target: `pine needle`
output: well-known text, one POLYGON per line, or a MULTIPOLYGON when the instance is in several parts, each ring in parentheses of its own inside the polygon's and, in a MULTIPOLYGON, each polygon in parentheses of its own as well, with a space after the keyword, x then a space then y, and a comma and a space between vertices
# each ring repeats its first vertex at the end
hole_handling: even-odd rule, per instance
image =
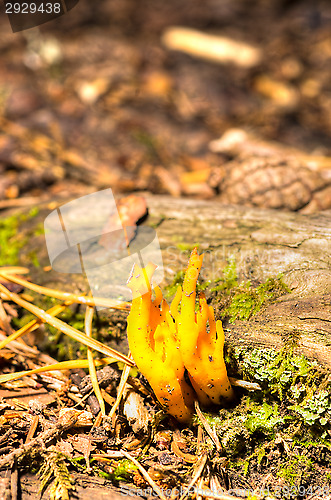
POLYGON ((20 306, 24 308, 33 314, 38 318, 56 328, 70 337, 79 342, 106 355, 111 356, 117 359, 117 361, 121 361, 130 366, 134 366, 134 362, 126 356, 96 340, 88 337, 84 334, 71 326, 58 319, 36 306, 26 301, 14 293, 9 291, 6 287, 0 284, 0 291, 11 300, 20 306))
POLYGON ((129 453, 122 449, 121 452, 126 458, 133 462, 133 463, 138 469, 144 478, 150 485, 161 500, 166 500, 166 498, 162 490, 157 484, 151 477, 141 464, 129 453))
MULTIPOLYGON (((123 369, 118 389, 117 393, 117 397, 115 402, 112 407, 108 416, 110 420, 111 419, 115 413, 119 405, 124 392, 125 387, 130 371, 130 366, 126 365, 125 365, 123 369)), ((131 353, 129 351, 128 356, 131 360, 132 358, 131 353)))
POLYGON ((200 457, 200 459, 194 468, 194 472, 192 477, 191 480, 188 485, 185 489, 184 493, 181 495, 180 500, 184 500, 185 497, 191 494, 192 490, 192 488, 198 479, 200 478, 207 461, 207 454, 205 454, 200 457))
POLYGON ((202 412, 199 405, 198 401, 195 401, 195 409, 198 416, 201 422, 207 433, 214 443, 218 452, 222 450, 222 446, 216 433, 211 427, 202 412))
MULTIPOLYGON (((50 371, 63 370, 67 370, 81 368, 89 368, 89 363, 87 359, 80 359, 76 360, 65 361, 44 366, 40 367, 30 370, 12 373, 0 375, 0 384, 2 384, 22 377, 50 371)), ((94 362, 96 366, 104 366, 118 361, 112 357, 107 357, 102 359, 95 359, 94 362)))
POLYGON ((124 310, 130 310, 131 306, 131 303, 118 300, 94 297, 88 297, 84 295, 79 295, 48 288, 30 282, 24 279, 7 272, 3 272, 3 267, 0 271, 0 276, 8 281, 13 282, 38 293, 62 300, 71 300, 76 303, 93 306, 98 306, 124 310))
POLYGON ((6 266, 4 267, 0 267, 0 273, 13 274, 27 274, 29 273, 29 269, 24 267, 16 266, 6 266))
MULTIPOLYGON (((33 331, 39 327, 42 322, 39 318, 31 321, 21 328, 7 337, 7 338, 0 343, 0 350, 7 346, 10 342, 15 340, 20 337, 26 333, 33 331)), ((45 312, 51 315, 55 316, 62 312, 68 305, 72 304, 72 301, 67 301, 63 304, 54 306, 45 312)))
MULTIPOLYGON (((103 397, 99 386, 93 355, 92 349, 88 347, 87 352, 87 356, 89 367, 89 372, 93 389, 99 403, 102 415, 105 415, 105 405, 103 397)), ((86 335, 90 338, 92 338, 92 323, 94 308, 87 306, 85 316, 85 329, 86 335)))

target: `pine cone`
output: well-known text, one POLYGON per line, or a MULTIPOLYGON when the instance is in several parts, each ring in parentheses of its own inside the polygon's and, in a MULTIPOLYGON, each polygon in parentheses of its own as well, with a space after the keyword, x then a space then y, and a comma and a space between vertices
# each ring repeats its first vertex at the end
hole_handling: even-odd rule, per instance
POLYGON ((331 208, 331 180, 320 172, 312 170, 301 161, 293 158, 263 156, 255 157, 243 155, 234 160, 214 169, 209 180, 209 185, 217 190, 219 194, 218 198, 222 203, 261 207, 265 208, 280 209, 310 213, 331 208))

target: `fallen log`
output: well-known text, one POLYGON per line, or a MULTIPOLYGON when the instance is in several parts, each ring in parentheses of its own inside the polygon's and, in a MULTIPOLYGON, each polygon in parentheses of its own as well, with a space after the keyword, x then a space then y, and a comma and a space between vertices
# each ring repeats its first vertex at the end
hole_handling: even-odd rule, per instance
POLYGON ((254 282, 263 282, 269 277, 275 277, 282 273, 283 280, 291 291, 283 295, 274 303, 269 305, 247 321, 237 321, 233 324, 226 324, 226 336, 232 343, 271 348, 280 348, 289 337, 296 337, 297 351, 331 368, 331 210, 312 215, 303 215, 278 211, 223 205, 214 202, 176 199, 165 197, 148 197, 147 201, 151 218, 160 222, 157 231, 161 244, 165 269, 177 270, 183 268, 188 254, 183 255, 181 243, 189 246, 199 243, 200 247, 206 254, 204 262, 204 278, 214 280, 220 277, 226 262, 231 258, 235 259, 239 280, 250 280, 254 282))
MULTIPOLYGON (((205 254, 202 276, 205 280, 217 280, 230 259, 234 259, 239 281, 249 280, 253 283, 263 283, 270 277, 274 278, 281 274, 290 291, 264 307, 248 320, 224 324, 227 340, 236 345, 245 345, 278 349, 290 338, 296 338, 296 351, 316 360, 326 367, 331 368, 331 211, 326 211, 310 215, 226 205, 214 202, 147 195, 146 199, 149 215, 144 223, 155 228, 160 243, 165 272, 165 283, 169 285, 177 272, 185 268, 190 249, 197 245, 205 254)), ((82 290, 87 285, 82 276, 43 271, 42 267, 33 268, 30 261, 31 275, 34 282, 74 292, 77 286, 82 290)), ((33 234, 30 220, 20 225, 21 236, 32 235, 20 253, 19 264, 29 265, 28 255, 37 254, 41 266, 49 264, 44 236, 33 234)), ((36 226, 41 223, 51 210, 44 206, 33 221, 36 226)), ((126 313, 122 313, 120 321, 124 321, 126 313)))

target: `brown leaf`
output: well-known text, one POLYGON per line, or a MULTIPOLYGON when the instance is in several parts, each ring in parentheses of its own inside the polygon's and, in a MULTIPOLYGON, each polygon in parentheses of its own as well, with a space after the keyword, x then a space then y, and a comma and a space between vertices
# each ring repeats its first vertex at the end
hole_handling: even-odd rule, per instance
POLYGON ((111 249, 118 245, 118 241, 120 240, 120 244, 124 246, 128 246, 128 243, 134 238, 136 225, 139 220, 147 214, 147 207, 145 199, 142 196, 130 195, 120 199, 117 203, 118 214, 112 215, 103 229, 103 233, 99 240, 100 245, 107 249, 111 249), (127 241, 123 238, 118 238, 118 230, 122 230, 122 226, 126 228, 127 241))
POLYGON ((86 458, 96 447, 97 446, 91 444, 91 441, 87 434, 77 434, 74 436, 70 437, 70 439, 68 443, 71 447, 80 453, 82 453, 86 458))

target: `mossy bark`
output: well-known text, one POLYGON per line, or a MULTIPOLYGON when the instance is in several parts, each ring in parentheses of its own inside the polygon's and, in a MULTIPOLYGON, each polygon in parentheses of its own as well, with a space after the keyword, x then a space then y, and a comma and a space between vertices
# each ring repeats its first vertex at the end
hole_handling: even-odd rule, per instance
POLYGON ((200 244, 200 249, 206 253, 204 263, 205 269, 204 278, 215 280, 222 275, 222 270, 230 258, 235 259, 239 281, 251 280, 252 284, 263 282, 268 278, 283 274, 283 280, 291 291, 267 306, 249 320, 226 325, 226 336, 232 343, 277 348, 294 339, 297 346, 297 351, 319 361, 326 366, 331 367, 331 210, 312 215, 303 215, 278 211, 223 205, 213 202, 177 199, 162 197, 148 197, 148 205, 151 218, 160 221, 157 231, 163 251, 164 264, 174 270, 183 266, 187 257, 187 251, 184 258, 178 247, 178 239, 187 245, 200 244))

